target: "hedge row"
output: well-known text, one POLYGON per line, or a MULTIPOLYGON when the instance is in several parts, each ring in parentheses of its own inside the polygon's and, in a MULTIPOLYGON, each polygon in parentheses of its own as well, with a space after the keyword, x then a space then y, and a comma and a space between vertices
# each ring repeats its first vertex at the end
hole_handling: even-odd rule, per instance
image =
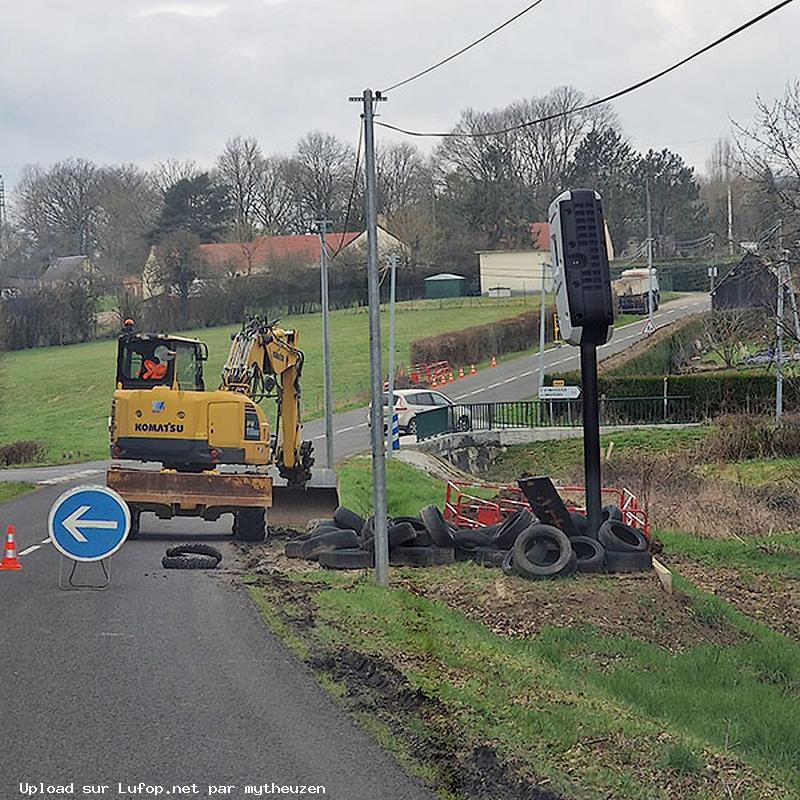
MULTIPOLYGON (((745 371, 726 370, 712 372, 668 376, 667 391, 670 396, 689 396, 693 410, 701 416, 714 417, 723 414, 751 414, 768 413, 774 410, 776 381, 774 375, 761 371, 745 371)), ((601 375, 598 380, 600 393, 608 397, 661 397, 664 389, 663 375, 647 375, 631 376, 601 375)), ((787 412, 800 411, 800 383, 787 379, 784 383, 784 408, 787 412)), ((580 372, 571 372, 558 375, 549 375, 548 379, 563 379, 569 385, 580 383, 580 372)))
MULTIPOLYGON (((410 354, 412 363, 428 363, 447 359, 452 365, 465 365, 477 363, 499 355, 531 349, 539 340, 539 312, 527 312, 519 316, 463 330, 415 340, 411 343, 410 354)), ((546 311, 545 330, 546 341, 552 341, 554 308, 546 311)))

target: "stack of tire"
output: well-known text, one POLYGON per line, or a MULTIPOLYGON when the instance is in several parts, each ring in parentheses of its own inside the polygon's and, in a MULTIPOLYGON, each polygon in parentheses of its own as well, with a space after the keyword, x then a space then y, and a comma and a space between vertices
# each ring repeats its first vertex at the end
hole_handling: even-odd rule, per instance
MULTIPOLYGON (((291 539, 286 544, 285 553, 287 557, 317 561, 321 566, 331 569, 362 569, 374 566, 374 517, 365 519, 349 509, 339 506, 331 520, 320 520, 310 532, 291 539)), ((389 564, 393 566, 429 566, 452 563, 455 559, 453 534, 454 528, 445 521, 440 511, 433 505, 421 510, 420 517, 398 517, 388 519, 389 564)))
POLYGON ((574 512, 570 514, 572 525, 565 525, 567 533, 556 526, 534 522, 519 534, 501 562, 504 573, 531 579, 548 579, 567 576, 577 573, 625 573, 651 570, 652 558, 647 540, 641 531, 624 524, 618 508, 610 506, 603 509, 603 521, 595 536, 589 532, 586 517, 574 512))

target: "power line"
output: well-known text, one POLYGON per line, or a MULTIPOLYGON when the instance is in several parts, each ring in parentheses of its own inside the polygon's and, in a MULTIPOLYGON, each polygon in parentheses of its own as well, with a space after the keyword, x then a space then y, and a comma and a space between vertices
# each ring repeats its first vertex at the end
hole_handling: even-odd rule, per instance
POLYGON ((341 237, 337 249, 331 254, 331 260, 335 259, 336 257, 343 248, 352 209, 352 205, 356 192, 358 180, 360 163, 360 157, 363 139, 363 121, 360 127, 353 177, 351 188, 346 208, 346 214, 341 237))
POLYGON ((535 0, 535 1, 501 24, 457 51, 423 70, 414 74, 409 77, 390 86, 385 89, 381 90, 381 94, 391 91, 407 84, 433 71, 466 52, 489 38, 527 13, 540 4, 544 0, 535 0))
POLYGON ((634 84, 601 98, 577 106, 571 109, 562 111, 493 131, 475 132, 423 132, 410 130, 385 122, 375 121, 376 125, 410 136, 419 137, 456 138, 482 138, 505 134, 550 121, 601 105, 637 90, 659 79, 749 28, 776 12, 795 0, 782 0, 780 2, 731 31, 672 65, 634 84))

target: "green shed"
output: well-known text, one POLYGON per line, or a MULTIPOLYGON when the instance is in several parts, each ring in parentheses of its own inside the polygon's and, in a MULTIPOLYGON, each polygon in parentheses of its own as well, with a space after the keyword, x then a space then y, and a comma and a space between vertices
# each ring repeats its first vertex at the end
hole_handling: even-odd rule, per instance
POLYGON ((425 286, 425 295, 426 299, 432 299, 458 297, 466 296, 467 280, 464 276, 455 274, 445 273, 429 276, 424 282, 425 286))

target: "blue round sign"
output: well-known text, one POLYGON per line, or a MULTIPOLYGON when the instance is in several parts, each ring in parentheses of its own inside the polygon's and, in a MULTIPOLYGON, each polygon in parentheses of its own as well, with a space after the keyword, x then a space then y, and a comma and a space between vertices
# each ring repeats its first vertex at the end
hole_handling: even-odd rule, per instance
POLYGON ((83 486, 71 489, 61 495, 52 506, 48 520, 48 532, 54 547, 65 556, 77 561, 95 561, 104 559, 116 552, 124 543, 130 528, 130 513, 126 503, 115 491, 103 486, 83 486))

